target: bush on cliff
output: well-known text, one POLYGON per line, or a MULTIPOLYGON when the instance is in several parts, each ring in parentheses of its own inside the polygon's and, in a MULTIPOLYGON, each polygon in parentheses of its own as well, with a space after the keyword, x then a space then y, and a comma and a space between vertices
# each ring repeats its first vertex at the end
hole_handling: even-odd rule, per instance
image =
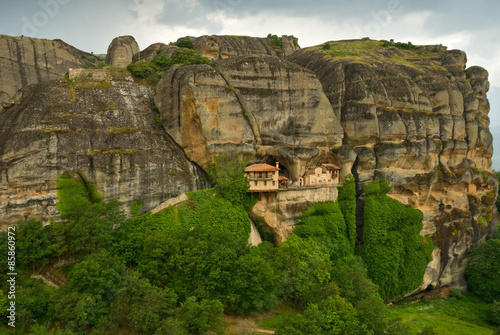
POLYGON ((360 253, 367 267, 370 278, 379 286, 381 296, 385 299, 394 299, 414 290, 421 284, 426 267, 432 258, 431 255, 434 248, 431 238, 420 236, 423 217, 421 212, 387 196, 386 192, 390 189, 386 180, 380 179, 373 182, 365 187, 366 201, 364 211, 363 243, 360 247, 360 253))
POLYGON ((144 79, 148 79, 151 84, 156 85, 159 80, 165 71, 169 69, 172 65, 179 64, 183 66, 197 64, 210 64, 210 60, 207 58, 202 56, 194 50, 190 49, 179 49, 170 57, 164 55, 160 55, 154 58, 153 61, 141 61, 130 64, 127 66, 127 70, 135 77, 144 79))
POLYGON ((300 218, 299 225, 294 228, 294 233, 299 236, 305 238, 312 238, 320 244, 324 246, 328 252, 331 260, 335 263, 345 258, 354 254, 354 246, 349 239, 349 231, 343 216, 338 202, 324 202, 322 203, 315 203, 311 209, 305 211, 300 218))

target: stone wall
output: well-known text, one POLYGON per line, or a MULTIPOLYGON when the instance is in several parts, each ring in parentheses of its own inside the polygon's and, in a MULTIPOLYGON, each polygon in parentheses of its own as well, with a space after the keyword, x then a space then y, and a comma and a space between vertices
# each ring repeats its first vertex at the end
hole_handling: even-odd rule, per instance
POLYGON ((302 212, 311 207, 315 202, 334 201, 337 199, 338 195, 337 185, 325 185, 321 186, 313 186, 298 188, 280 189, 278 193, 260 193, 259 200, 251 212, 251 217, 255 218, 260 217, 264 217, 266 223, 276 234, 279 243, 283 242, 290 233, 297 222, 302 212))

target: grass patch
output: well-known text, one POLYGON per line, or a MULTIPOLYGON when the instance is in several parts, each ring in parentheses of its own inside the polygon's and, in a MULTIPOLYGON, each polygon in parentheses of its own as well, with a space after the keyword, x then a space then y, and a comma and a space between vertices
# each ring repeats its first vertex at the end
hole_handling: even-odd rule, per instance
POLYGON ((316 46, 309 48, 321 52, 334 59, 351 59, 359 62, 364 60, 368 61, 367 65, 369 65, 375 61, 379 61, 385 63, 403 65, 414 69, 420 72, 425 72, 423 69, 414 63, 406 59, 407 57, 414 58, 418 53, 416 49, 417 47, 412 44, 411 47, 401 47, 399 53, 405 55, 403 56, 397 54, 389 56, 382 41, 371 40, 365 38, 360 40, 332 41, 316 46))
POLYGON ((480 300, 470 293, 464 292, 461 298, 437 298, 430 300, 426 300, 416 303, 402 303, 392 306, 389 310, 392 317, 402 319, 403 323, 409 326, 413 334, 420 332, 423 328, 428 327, 433 328, 436 333, 453 335, 458 334, 466 335, 487 334, 493 334, 494 328, 487 321, 488 309, 488 305, 480 300))
POLYGON ((16 41, 16 37, 9 35, 4 35, 6 34, 0 36, 2 36, 8 37, 9 38, 14 41, 16 41))
POLYGON ((113 101, 111 101, 109 105, 106 108, 106 110, 116 110, 117 108, 117 106, 115 102, 113 101))
POLYGON ((262 319, 256 321, 257 328, 265 329, 276 330, 282 325, 284 320, 289 316, 297 314, 301 312, 295 306, 290 303, 285 303, 280 305, 270 313, 264 314, 265 316, 262 317, 262 319))

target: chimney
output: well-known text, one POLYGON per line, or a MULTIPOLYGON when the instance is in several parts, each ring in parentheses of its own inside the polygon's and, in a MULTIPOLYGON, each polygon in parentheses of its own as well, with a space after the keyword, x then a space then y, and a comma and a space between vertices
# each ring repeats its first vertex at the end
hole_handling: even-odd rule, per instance
POLYGON ((279 168, 279 161, 276 161, 276 168, 279 168))

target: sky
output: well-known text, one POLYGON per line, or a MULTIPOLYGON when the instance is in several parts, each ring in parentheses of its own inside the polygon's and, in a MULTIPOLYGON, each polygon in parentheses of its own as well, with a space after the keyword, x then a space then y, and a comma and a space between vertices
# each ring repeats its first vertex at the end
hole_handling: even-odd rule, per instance
POLYGON ((0 0, 0 33, 15 36, 23 35, 37 38, 60 39, 84 51, 104 54, 113 38, 124 35, 133 35, 142 49, 156 42, 170 43, 184 36, 197 36, 214 34, 243 35, 265 37, 268 33, 292 35, 299 38, 299 46, 304 47, 320 44, 326 41, 367 37, 420 44, 442 44, 451 49, 460 49, 467 53, 468 61, 467 66, 480 65, 489 71, 490 89, 488 96, 491 107, 490 117, 492 134, 498 139, 496 169, 500 170, 500 22, 500 1, 494 0, 331 0, 103 0, 0 0))

